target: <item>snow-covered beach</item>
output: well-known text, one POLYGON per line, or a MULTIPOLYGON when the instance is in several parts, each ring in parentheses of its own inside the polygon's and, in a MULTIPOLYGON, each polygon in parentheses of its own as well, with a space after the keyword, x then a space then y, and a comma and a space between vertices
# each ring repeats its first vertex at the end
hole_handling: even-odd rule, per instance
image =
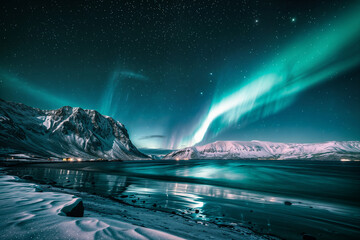
POLYGON ((2 173, 0 177, 0 234, 3 239, 275 239, 274 237, 258 235, 246 228, 236 226, 230 227, 221 227, 214 224, 187 219, 181 216, 127 205, 105 198, 81 192, 56 188, 49 185, 39 185, 2 173), (85 209, 83 217, 72 217, 61 215, 61 209, 78 198, 82 199, 85 209))

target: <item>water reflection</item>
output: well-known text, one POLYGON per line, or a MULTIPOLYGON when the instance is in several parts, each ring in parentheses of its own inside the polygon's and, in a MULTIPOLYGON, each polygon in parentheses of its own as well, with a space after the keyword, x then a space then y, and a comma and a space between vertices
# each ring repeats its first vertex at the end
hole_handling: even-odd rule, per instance
POLYGON ((196 219, 240 224, 252 227, 258 231, 266 233, 276 234, 288 239, 298 239, 301 232, 318 233, 323 234, 317 239, 328 239, 334 236, 338 239, 352 239, 360 233, 360 218, 359 193, 360 184, 359 165, 341 166, 331 163, 321 165, 307 162, 283 162, 279 163, 230 161, 222 162, 213 161, 209 162, 196 161, 178 162, 165 162, 137 163, 80 163, 68 165, 56 165, 62 168, 43 165, 35 167, 13 168, 10 173, 18 175, 32 175, 36 180, 62 187, 74 189, 116 198, 133 205, 170 212, 175 211, 179 213, 196 219), (284 205, 288 201, 292 205, 284 205))
POLYGON ((11 171, 14 174, 22 176, 23 175, 29 175, 33 176, 35 180, 41 183, 46 184, 51 184, 60 187, 70 188, 75 190, 84 191, 97 194, 106 196, 111 195, 118 195, 123 193, 131 183, 127 176, 111 175, 92 172, 73 170, 60 169, 46 168, 27 168, 23 169, 15 169, 11 171))

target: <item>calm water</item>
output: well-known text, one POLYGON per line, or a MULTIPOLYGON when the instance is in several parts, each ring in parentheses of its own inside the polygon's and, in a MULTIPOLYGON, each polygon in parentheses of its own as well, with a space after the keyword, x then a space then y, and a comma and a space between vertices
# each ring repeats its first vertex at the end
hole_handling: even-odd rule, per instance
POLYGON ((195 219, 211 221, 220 224, 235 224, 249 227, 258 232, 276 235, 286 239, 302 239, 302 233, 308 233, 319 239, 360 239, 360 162, 274 161, 258 161, 220 160, 202 161, 193 161, 158 161, 136 162, 111 162, 32 164, 21 167, 11 168, 11 173, 18 175, 33 175, 36 180, 49 181, 58 186, 80 190, 105 196, 112 196, 130 204, 181 214, 195 219), (292 202, 289 207, 285 202, 292 202))

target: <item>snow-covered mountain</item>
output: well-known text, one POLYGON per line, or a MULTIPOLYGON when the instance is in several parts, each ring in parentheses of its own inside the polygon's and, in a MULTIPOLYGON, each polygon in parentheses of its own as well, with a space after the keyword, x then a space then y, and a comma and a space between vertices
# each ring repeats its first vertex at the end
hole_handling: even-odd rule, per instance
POLYGON ((351 159, 360 159, 360 141, 346 141, 338 142, 334 141, 322 143, 307 144, 291 143, 280 143, 257 141, 243 142, 245 141, 218 141, 203 146, 189 147, 170 153, 163 158, 166 159, 244 159, 307 159, 328 160, 351 159))
POLYGON ((110 117, 102 115, 94 110, 85 110, 81 108, 66 106, 56 110, 42 110, 30 107, 23 104, 4 101, 0 99, 0 155, 4 157, 15 154, 33 155, 37 156, 55 158, 72 157, 88 159, 100 158, 107 159, 144 159, 149 157, 140 152, 131 142, 127 131, 123 124, 110 117))

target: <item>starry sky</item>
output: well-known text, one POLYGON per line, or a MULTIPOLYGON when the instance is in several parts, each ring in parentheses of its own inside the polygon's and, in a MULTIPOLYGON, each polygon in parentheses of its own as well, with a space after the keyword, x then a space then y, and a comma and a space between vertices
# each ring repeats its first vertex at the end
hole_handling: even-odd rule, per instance
POLYGON ((173 149, 220 140, 258 140, 284 142, 316 142, 334 140, 360 140, 360 100, 359 96, 360 80, 360 24, 358 15, 359 1, 249 1, 216 0, 170 1, 151 0, 115 1, 26 1, 14 0, 2 2, 0 9, 0 97, 6 100, 20 102, 43 109, 54 109, 66 105, 95 109, 124 123, 134 144, 141 148, 173 149))

